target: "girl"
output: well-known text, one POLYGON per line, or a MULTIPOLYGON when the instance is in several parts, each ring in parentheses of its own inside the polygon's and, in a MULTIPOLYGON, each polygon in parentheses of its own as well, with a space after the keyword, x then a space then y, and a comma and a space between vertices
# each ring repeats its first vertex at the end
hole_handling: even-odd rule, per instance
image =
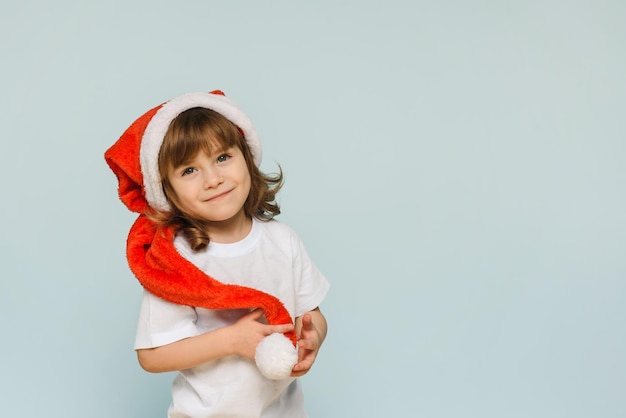
POLYGON ((137 120, 105 154, 106 161, 118 178, 120 198, 129 209, 140 214, 128 235, 127 256, 131 269, 144 287, 135 346, 141 367, 150 372, 180 371, 173 384, 169 417, 306 417, 298 378, 310 370, 326 334, 326 320, 318 308, 329 288, 328 282, 312 263, 301 242, 291 229, 272 218, 280 212, 275 197, 282 184, 282 173, 272 176, 263 174, 258 167, 261 160, 261 146, 250 121, 222 92, 185 94, 152 109, 137 120), (255 355, 267 336, 283 333, 297 344, 297 363, 288 365, 288 376, 278 379, 261 372, 255 363, 255 355))

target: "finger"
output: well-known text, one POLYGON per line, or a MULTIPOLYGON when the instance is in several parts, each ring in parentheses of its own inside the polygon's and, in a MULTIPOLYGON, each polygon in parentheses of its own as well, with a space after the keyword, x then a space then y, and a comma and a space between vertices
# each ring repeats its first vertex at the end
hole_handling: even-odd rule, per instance
POLYGON ((299 363, 295 365, 292 370, 292 375, 295 375, 300 376, 307 373, 310 369, 310 367, 307 367, 307 366, 300 363, 299 363))
POLYGON ((297 363, 307 362, 308 361, 309 361, 311 365, 315 360, 317 354, 317 350, 315 349, 310 349, 299 346, 298 349, 298 359, 297 363))
POLYGON ((302 340, 298 340, 298 345, 301 349, 310 350, 314 350, 318 347, 317 346, 313 340, 309 339, 300 339, 302 340))
POLYGON ((256 309, 245 315, 245 319, 246 318, 253 320, 259 320, 263 315, 263 309, 259 308, 256 309))
POLYGON ((292 372, 301 372, 306 373, 312 367, 313 363, 313 359, 307 358, 304 359, 300 361, 293 367, 292 372))
POLYGON ((292 370, 291 377, 293 377, 295 378, 304 376, 308 371, 309 370, 299 371, 292 370))
POLYGON ((311 331, 315 329, 314 323, 313 320, 312 315, 308 314, 305 314, 302 319, 302 329, 306 331, 311 331))
POLYGON ((270 334, 275 333, 284 333, 289 332, 294 330, 294 328, 295 328, 293 324, 280 324, 282 325, 277 325, 269 326, 268 330, 270 334))

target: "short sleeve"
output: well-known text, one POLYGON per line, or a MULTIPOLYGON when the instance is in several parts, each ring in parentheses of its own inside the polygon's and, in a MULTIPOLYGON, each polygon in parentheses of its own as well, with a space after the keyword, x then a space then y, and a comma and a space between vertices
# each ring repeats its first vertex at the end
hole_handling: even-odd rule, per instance
POLYGON ((200 333, 196 327, 197 317, 196 310, 192 307, 174 304, 166 301, 155 296, 144 290, 141 305, 134 348, 136 349, 144 349, 157 347, 172 343, 182 339, 198 335, 200 333))
POLYGON ((300 239, 296 236, 294 236, 295 241, 294 245, 295 249, 294 266, 294 274, 297 279, 297 299, 295 316, 298 317, 314 309, 320 305, 324 299, 330 287, 329 282, 313 263, 300 239))

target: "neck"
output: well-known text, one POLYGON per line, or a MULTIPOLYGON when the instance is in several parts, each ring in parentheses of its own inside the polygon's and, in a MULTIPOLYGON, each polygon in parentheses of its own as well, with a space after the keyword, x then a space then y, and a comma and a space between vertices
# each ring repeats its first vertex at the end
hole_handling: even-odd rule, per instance
POLYGON ((242 211, 236 216, 230 219, 218 222, 213 222, 208 225, 208 233, 211 241, 218 243, 231 243, 240 241, 246 237, 250 233, 252 226, 252 219, 250 218, 242 211))

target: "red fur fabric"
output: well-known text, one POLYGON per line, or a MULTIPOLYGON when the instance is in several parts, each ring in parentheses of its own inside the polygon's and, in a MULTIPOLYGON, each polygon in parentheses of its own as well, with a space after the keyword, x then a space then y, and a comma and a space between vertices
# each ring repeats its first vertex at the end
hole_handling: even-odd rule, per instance
MULTIPOLYGON (((139 154, 142 136, 148 123, 161 106, 156 106, 137 119, 105 154, 106 161, 118 179, 118 192, 123 203, 132 211, 140 214, 129 232, 127 243, 127 257, 131 270, 145 289, 158 297, 177 304, 213 309, 262 308, 269 324, 279 324, 292 323, 292 318, 281 302, 276 297, 258 290, 242 286, 225 284, 207 275, 179 254, 173 245, 174 231, 170 228, 159 228, 143 214, 150 209, 144 196, 143 181, 139 159, 139 154)), ((286 334, 295 345, 296 336, 295 332, 286 334)))
POLYGON ((149 205, 144 196, 143 183, 143 179, 139 157, 142 137, 145 130, 148 124, 156 112, 160 109, 162 104, 148 111, 134 122, 122 135, 118 141, 105 152, 105 160, 118 179, 118 191, 120 199, 131 211, 142 214, 149 210, 149 205))
MULTIPOLYGON (((170 229, 157 229, 149 219, 142 215, 136 221, 130 231, 127 246, 127 257, 132 271, 145 288, 158 297, 179 304, 214 309, 263 308, 268 323, 273 324, 291 323, 292 319, 282 304, 276 297, 257 290, 243 286, 224 284, 207 275, 180 255, 173 246, 174 231, 170 229)), ((295 334, 289 336, 295 343, 295 334)))

